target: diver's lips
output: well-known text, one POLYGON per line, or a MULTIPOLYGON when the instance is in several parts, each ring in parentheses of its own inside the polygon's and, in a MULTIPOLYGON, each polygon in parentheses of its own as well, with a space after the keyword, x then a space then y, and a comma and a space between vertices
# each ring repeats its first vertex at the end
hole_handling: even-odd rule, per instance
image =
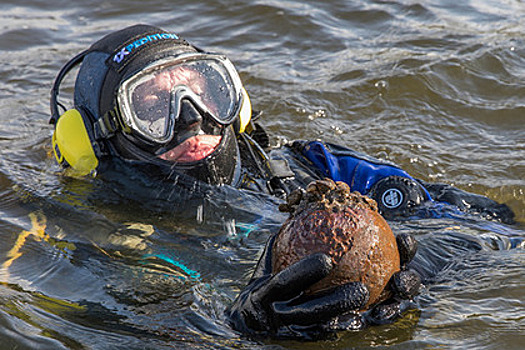
POLYGON ((202 160, 211 154, 221 142, 222 136, 212 135, 197 135, 189 138, 174 148, 160 155, 159 158, 172 162, 187 163, 202 160))

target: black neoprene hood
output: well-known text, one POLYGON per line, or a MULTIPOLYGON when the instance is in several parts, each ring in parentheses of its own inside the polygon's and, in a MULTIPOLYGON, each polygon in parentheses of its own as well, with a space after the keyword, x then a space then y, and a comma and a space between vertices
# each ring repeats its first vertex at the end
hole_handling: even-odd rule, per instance
POLYGON ((77 78, 75 88, 75 105, 87 109, 95 121, 109 111, 114 109, 116 105, 116 96, 118 88, 122 82, 128 77, 139 71, 152 62, 165 57, 178 55, 182 53, 199 51, 177 35, 153 26, 138 24, 112 33, 107 35, 95 43, 88 49, 77 78))
MULTIPOLYGON (((124 81, 154 62, 169 57, 176 57, 185 53, 203 52, 175 34, 150 25, 135 25, 109 34, 93 44, 86 52, 76 79, 74 97, 76 109, 84 110, 94 126, 101 119, 105 121, 112 118, 104 117, 117 110, 117 95, 119 88, 124 81)), ((124 159, 145 162, 170 172, 179 172, 211 184, 225 184, 237 181, 239 174, 239 152, 236 141, 236 135, 231 125, 224 129, 221 142, 213 154, 199 161, 188 163, 172 163, 158 158, 148 149, 128 134, 121 132, 116 132, 112 135, 104 136, 105 141, 101 140, 97 145, 108 155, 120 157, 124 159)))

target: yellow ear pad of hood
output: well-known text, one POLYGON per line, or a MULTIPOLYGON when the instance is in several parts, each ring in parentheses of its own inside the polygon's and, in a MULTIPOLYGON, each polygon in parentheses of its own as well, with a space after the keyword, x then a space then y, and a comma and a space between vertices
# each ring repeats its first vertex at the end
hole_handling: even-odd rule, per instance
POLYGON ((245 89, 243 87, 242 89, 243 99, 241 107, 239 117, 240 115, 240 126, 239 131, 240 133, 244 132, 246 127, 249 123, 251 119, 252 111, 251 102, 249 97, 245 89))
POLYGON ((86 175, 95 170, 98 165, 98 160, 93 149, 91 142, 82 117, 79 111, 74 108, 65 112, 57 121, 52 139, 52 143, 55 156, 57 160, 60 164, 64 164, 64 161, 77 171, 79 175, 86 175))

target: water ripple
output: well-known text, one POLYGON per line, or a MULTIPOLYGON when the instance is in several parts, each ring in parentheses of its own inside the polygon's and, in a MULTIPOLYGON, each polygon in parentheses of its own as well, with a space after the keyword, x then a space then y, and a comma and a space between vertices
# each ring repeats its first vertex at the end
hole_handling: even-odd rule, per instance
MULTIPOLYGON (((86 349, 122 348, 241 349, 265 348, 336 349, 361 348, 519 348, 523 321, 523 249, 525 214, 525 131, 523 127, 525 84, 525 8, 520 1, 353 1, 204 1, 196 2, 136 1, 21 1, 0 4, 0 82, 0 216, 0 344, 11 348, 86 349), (264 110, 262 121, 276 145, 297 138, 327 140, 394 162, 422 180, 444 182, 507 203, 517 213, 518 225, 507 226, 481 221, 479 217, 445 217, 433 220, 392 223, 393 231, 414 233, 421 247, 416 258, 420 271, 428 277, 417 310, 409 311, 399 322, 354 333, 346 333, 330 342, 293 344, 270 341, 261 345, 230 331, 222 312, 248 280, 268 236, 277 230, 285 217, 275 209, 278 202, 268 197, 242 193, 226 188, 211 196, 208 189, 198 188, 199 199, 192 201, 172 187, 160 188, 123 177, 78 179, 63 176, 50 154, 49 90, 59 68, 70 58, 110 31, 139 22, 150 23, 176 32, 202 48, 227 54, 238 68, 256 110, 264 110)), ((61 97, 70 103, 75 79, 67 77, 61 97)))

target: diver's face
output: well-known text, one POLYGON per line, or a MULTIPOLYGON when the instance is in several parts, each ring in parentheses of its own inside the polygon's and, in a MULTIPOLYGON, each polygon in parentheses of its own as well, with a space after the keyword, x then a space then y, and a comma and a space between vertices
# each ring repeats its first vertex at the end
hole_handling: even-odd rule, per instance
POLYGON ((160 72, 146 83, 139 86, 133 93, 134 103, 137 107, 136 114, 147 117, 143 120, 149 120, 151 124, 150 128, 154 129, 157 122, 161 128, 169 112, 173 116, 171 125, 173 137, 167 146, 163 147, 157 151, 157 156, 161 159, 173 162, 184 163, 198 161, 207 157, 217 148, 221 141, 224 127, 208 116, 206 112, 218 113, 216 105, 211 100, 204 107, 202 101, 208 88, 207 83, 202 74, 190 67, 175 67, 175 69, 160 72), (181 89, 185 91, 181 93, 181 89))

